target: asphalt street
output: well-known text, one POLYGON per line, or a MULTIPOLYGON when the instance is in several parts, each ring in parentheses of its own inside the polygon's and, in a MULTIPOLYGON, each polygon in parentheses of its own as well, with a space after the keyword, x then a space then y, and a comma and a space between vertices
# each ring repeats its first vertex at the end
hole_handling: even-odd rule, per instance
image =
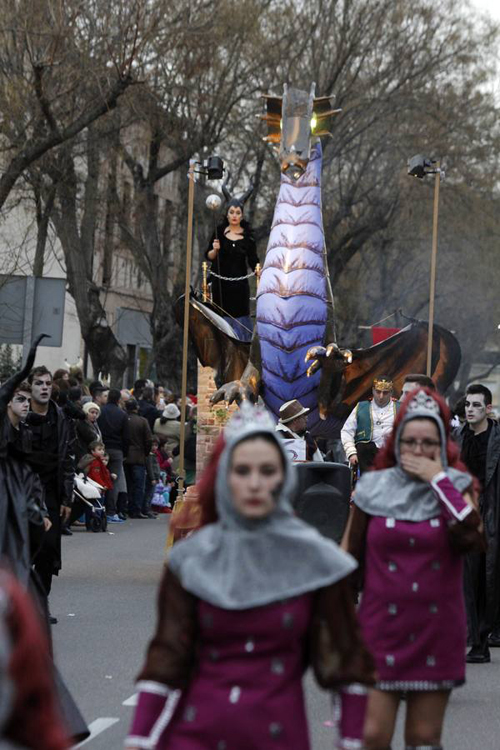
MULTIPOLYGON (((54 582, 51 603, 52 612, 60 620, 53 628, 56 661, 93 732, 91 738, 81 745, 89 750, 114 750, 122 747, 132 715, 134 700, 134 679, 141 665, 145 649, 154 627, 156 591, 163 565, 168 515, 155 520, 132 520, 109 528, 111 533, 92 533, 77 529, 72 537, 63 539, 63 572, 54 582)), ((470 665, 466 685, 453 693, 446 720, 443 740, 446 750, 500 750, 500 648, 492 651, 493 661, 488 665, 470 665)), ((312 750, 332 750, 335 740, 329 697, 317 689, 311 676, 307 675, 305 681, 312 750)), ((402 739, 402 715, 393 749, 404 747, 402 739)))

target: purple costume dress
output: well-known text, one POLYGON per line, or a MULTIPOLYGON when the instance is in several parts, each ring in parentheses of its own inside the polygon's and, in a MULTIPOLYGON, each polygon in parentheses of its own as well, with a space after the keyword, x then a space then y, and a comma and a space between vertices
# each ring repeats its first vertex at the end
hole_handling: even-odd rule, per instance
POLYGON ((431 485, 440 502, 441 513, 432 518, 416 522, 381 516, 368 516, 365 547, 365 573, 362 602, 358 614, 364 637, 375 658, 378 677, 377 688, 383 690, 446 690, 465 682, 466 621, 463 591, 463 548, 452 541, 474 511, 444 472, 434 478, 431 485), (455 536, 450 539, 450 528, 455 536))
POLYGON ((173 546, 160 590, 158 624, 138 680, 139 699, 127 747, 159 750, 310 750, 301 678, 310 664, 321 687, 334 690, 344 683, 357 682, 374 684, 374 665, 360 638, 348 577, 357 567, 352 557, 295 516, 289 500, 295 481, 294 472, 268 413, 245 402, 224 431, 226 446, 219 461, 215 487, 218 519, 173 546), (241 440, 264 435, 269 443, 273 443, 283 458, 284 478, 271 511, 258 519, 244 516, 236 508, 227 483, 232 452, 241 440))
POLYGON ((202 601, 198 602, 199 634, 199 659, 196 675, 185 692, 165 690, 166 701, 157 694, 159 686, 145 682, 137 683, 141 693, 141 701, 131 733, 135 741, 147 734, 154 744, 138 744, 139 747, 170 748, 177 750, 277 750, 308 750, 309 743, 302 688, 302 677, 307 664, 305 656, 306 637, 310 623, 312 596, 308 594, 291 600, 249 610, 231 611, 219 608, 202 601))

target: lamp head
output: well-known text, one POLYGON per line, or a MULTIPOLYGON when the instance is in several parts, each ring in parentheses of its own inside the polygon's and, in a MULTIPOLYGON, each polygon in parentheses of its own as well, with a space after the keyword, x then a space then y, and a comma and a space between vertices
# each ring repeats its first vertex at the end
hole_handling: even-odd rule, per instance
POLYGON ((220 157, 216 156, 211 156, 203 162, 203 169, 206 170, 206 173, 209 180, 217 180, 222 179, 224 170, 224 165, 223 161, 220 157))
POLYGON ((428 172, 428 171, 432 166, 433 161, 420 154, 413 157, 408 160, 408 175, 423 179, 428 172))

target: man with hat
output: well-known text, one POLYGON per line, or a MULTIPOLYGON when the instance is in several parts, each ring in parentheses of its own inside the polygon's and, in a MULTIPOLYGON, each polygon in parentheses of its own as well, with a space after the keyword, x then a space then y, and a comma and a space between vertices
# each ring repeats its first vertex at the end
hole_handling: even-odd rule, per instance
POLYGON ((358 466, 361 474, 367 470, 372 464, 378 451, 382 446, 386 438, 391 432, 399 404, 392 398, 393 390, 393 384, 390 378, 382 376, 374 379, 372 389, 373 399, 359 402, 349 416, 341 431, 341 440, 351 467, 358 466))
POLYGON ((279 410, 279 421, 275 428, 282 438, 286 440, 304 440, 306 445, 306 459, 309 461, 324 461, 322 454, 317 445, 315 440, 307 431, 307 415, 311 410, 303 406, 296 398, 283 404, 279 410))

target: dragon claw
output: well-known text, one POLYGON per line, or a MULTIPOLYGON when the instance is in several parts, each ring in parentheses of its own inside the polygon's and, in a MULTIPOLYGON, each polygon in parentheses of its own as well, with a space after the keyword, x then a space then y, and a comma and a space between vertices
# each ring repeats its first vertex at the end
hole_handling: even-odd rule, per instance
POLYGON ((245 385, 240 381, 231 381, 233 382, 226 383, 213 394, 210 399, 210 404, 214 405, 222 401, 226 402, 228 406, 235 402, 240 405, 242 401, 247 400, 254 402, 255 398, 251 388, 245 385))

